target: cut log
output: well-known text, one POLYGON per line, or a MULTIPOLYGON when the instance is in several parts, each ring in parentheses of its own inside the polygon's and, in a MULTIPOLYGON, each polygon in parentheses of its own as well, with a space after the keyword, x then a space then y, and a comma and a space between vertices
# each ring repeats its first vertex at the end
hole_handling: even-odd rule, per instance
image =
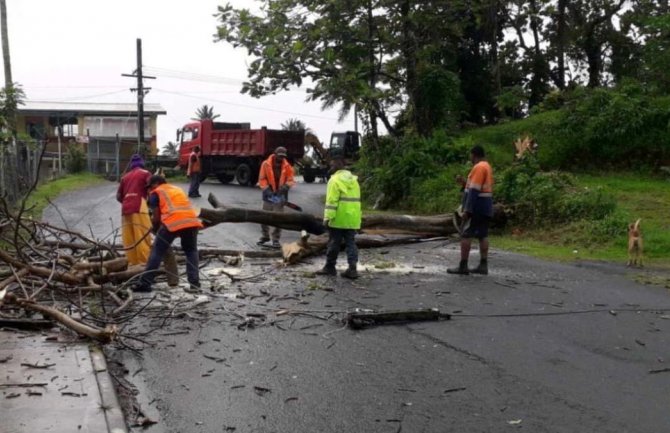
POLYGON ((430 309, 406 310, 382 311, 377 311, 356 309, 356 310, 347 314, 346 318, 346 322, 352 329, 361 329, 366 327, 384 324, 397 324, 420 321, 436 321, 442 319, 450 320, 451 315, 447 313, 442 313, 435 307, 430 309))
POLYGON ((200 218, 204 221, 206 226, 209 226, 221 223, 242 223, 249 222, 277 227, 287 230, 296 231, 300 231, 304 230, 311 234, 319 235, 325 233, 326 230, 322 223, 322 220, 305 213, 285 213, 239 208, 234 208, 224 207, 211 192, 208 199, 215 209, 202 208, 200 212, 200 218))
MULTIPOLYGON (((322 223, 322 218, 304 213, 282 213, 240 208, 231 208, 225 206, 210 192, 208 200, 216 209, 201 209, 200 216, 205 222, 209 226, 221 223, 257 223, 294 231, 305 231, 314 235, 321 235, 327 231, 322 223)), ((428 236, 449 236, 457 233, 453 220, 453 214, 448 214, 429 216, 395 215, 383 214, 363 214, 361 232, 368 230, 378 233, 382 232, 413 233, 428 236)), ((506 214, 503 206, 497 204, 494 208, 493 226, 502 226, 506 221, 506 214)))

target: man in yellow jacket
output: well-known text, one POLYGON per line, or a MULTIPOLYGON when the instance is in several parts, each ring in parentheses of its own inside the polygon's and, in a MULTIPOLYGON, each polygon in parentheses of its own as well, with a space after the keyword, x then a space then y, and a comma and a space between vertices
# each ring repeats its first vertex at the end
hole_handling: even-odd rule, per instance
POLYGON ((319 275, 336 276, 336 263, 342 241, 345 242, 348 264, 348 269, 340 274, 343 278, 358 279, 357 267, 358 259, 358 252, 355 242, 356 231, 360 229, 362 216, 360 196, 360 189, 357 177, 344 168, 344 161, 342 155, 337 155, 332 158, 331 165, 331 172, 333 173, 328 182, 324 214, 324 225, 329 229, 329 239, 326 256, 326 265, 315 274, 319 275))

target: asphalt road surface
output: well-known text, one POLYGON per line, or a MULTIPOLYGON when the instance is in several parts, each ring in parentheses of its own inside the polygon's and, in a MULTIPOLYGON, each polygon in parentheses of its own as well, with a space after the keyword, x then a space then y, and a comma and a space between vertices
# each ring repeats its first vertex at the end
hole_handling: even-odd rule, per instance
MULTIPOLYGON (((278 268, 269 260, 245 260, 240 275, 260 275, 256 279, 234 283, 222 276, 210 278, 218 291, 210 294, 212 302, 170 321, 151 335, 156 346, 143 349, 141 360, 128 353, 116 354, 128 367, 128 379, 139 387, 144 408, 160 420, 148 432, 500 432, 518 430, 532 432, 662 432, 670 430, 670 303, 667 289, 637 284, 623 266, 603 264, 556 264, 494 250, 490 259, 490 276, 447 276, 445 266, 457 262, 456 243, 441 241, 362 251, 362 278, 354 282, 312 275, 323 263, 322 256, 291 268, 278 268), (377 327, 356 331, 341 326, 342 312, 355 308, 393 309, 434 307, 453 314, 452 320, 377 327), (237 327, 247 312, 262 312, 268 316, 254 327, 237 327), (301 311, 305 314, 281 314, 282 310, 301 311)), ((115 184, 106 184, 59 197, 44 217, 104 238, 118 226, 120 209, 114 198, 115 184)), ((199 244, 228 249, 254 250, 260 227, 252 224, 225 224, 203 231, 199 244)), ((208 182, 201 187, 203 197, 211 191, 228 205, 260 208, 260 190, 208 182)), ((298 184, 290 199, 312 213, 320 213, 325 188, 323 184, 298 184)), ((138 319, 138 329, 155 325, 138 319)), ((283 240, 296 239, 296 233, 285 233, 283 240)), ((195 204, 206 206, 204 197, 195 204)), ((344 269, 344 253, 339 264, 344 269)))

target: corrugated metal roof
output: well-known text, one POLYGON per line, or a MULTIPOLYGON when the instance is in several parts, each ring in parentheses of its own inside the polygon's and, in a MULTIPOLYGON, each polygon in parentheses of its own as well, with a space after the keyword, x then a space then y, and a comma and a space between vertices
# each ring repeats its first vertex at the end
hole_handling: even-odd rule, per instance
MULTIPOLYGON (((137 105, 133 103, 104 103, 82 102, 33 101, 28 100, 18 107, 19 114, 44 114, 46 113, 75 115, 119 115, 128 116, 137 114, 137 105)), ((163 115, 167 113, 165 109, 159 104, 144 104, 144 111, 145 115, 163 115)))

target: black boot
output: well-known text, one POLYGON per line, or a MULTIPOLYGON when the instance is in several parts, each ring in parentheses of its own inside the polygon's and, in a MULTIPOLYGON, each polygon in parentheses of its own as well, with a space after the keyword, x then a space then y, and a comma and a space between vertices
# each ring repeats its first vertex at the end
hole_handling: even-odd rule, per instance
POLYGON ((350 279, 356 279, 359 277, 356 266, 350 266, 348 269, 340 274, 341 276, 342 277, 350 279))
POLYGON ((447 269, 447 273, 452 274, 467 275, 470 273, 469 272, 467 264, 467 260, 461 260, 458 267, 453 268, 449 268, 447 269))
POLYGON ((337 274, 336 268, 334 266, 326 265, 323 268, 318 271, 315 272, 316 275, 332 276, 336 276, 337 274))
POLYGON ((480 263, 478 267, 473 269, 470 269, 469 272, 473 274, 488 275, 488 268, 487 259, 481 259, 480 263))

